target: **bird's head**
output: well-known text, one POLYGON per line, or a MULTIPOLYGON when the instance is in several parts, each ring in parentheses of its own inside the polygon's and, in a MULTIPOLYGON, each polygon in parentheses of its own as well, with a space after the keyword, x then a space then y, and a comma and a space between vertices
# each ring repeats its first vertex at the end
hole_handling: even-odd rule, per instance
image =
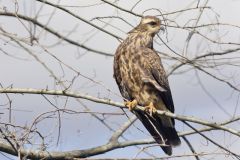
POLYGON ((158 17, 152 16, 144 16, 141 20, 140 24, 133 30, 134 32, 134 30, 140 32, 144 32, 149 34, 153 36, 158 33, 161 28, 160 25, 161 27, 161 23, 160 19, 156 18, 158 17))

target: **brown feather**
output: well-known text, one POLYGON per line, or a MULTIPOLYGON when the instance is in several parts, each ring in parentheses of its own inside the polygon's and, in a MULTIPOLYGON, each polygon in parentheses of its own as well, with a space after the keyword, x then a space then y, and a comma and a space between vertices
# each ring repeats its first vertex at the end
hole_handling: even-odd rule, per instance
MULTIPOLYGON (((151 16, 143 17, 143 18, 138 26, 131 31, 129 33, 128 37, 121 43, 116 52, 114 59, 114 77, 119 87, 121 93, 124 98, 130 101, 134 99, 137 100, 138 104, 142 106, 147 106, 152 102, 156 109, 160 110, 164 110, 174 112, 174 106, 172 98, 171 92, 167 78, 160 58, 156 51, 153 48, 153 38, 155 34, 159 32, 160 26, 160 21, 158 18, 151 16)), ((157 143, 161 144, 165 144, 168 146, 161 146, 165 153, 170 155, 172 152, 171 146, 175 146, 181 143, 176 131, 174 127, 174 119, 168 117, 155 115, 151 116, 147 113, 145 113, 138 111, 133 111, 141 121, 146 128, 156 141, 157 143)))

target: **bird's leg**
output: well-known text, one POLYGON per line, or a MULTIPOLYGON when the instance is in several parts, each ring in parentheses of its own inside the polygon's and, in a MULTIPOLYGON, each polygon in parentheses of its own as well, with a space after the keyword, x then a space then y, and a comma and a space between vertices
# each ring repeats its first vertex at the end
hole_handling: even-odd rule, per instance
POLYGON ((149 115, 152 116, 154 112, 155 114, 157 111, 157 110, 154 106, 152 102, 149 102, 151 103, 147 106, 145 106, 145 111, 146 111, 151 114, 149 115))
POLYGON ((131 112, 137 105, 137 101, 135 99, 132 101, 128 101, 124 102, 124 105, 128 107, 131 112))

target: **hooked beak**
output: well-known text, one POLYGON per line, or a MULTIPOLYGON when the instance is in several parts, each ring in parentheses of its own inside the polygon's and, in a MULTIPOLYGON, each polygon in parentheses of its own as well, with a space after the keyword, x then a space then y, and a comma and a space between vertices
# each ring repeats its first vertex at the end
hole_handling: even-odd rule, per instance
POLYGON ((166 27, 162 26, 160 27, 160 31, 165 32, 165 28, 166 27))

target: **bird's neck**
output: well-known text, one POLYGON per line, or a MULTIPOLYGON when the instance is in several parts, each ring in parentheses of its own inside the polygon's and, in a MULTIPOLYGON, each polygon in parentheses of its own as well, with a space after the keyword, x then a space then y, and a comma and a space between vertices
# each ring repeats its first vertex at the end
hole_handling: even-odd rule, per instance
POLYGON ((138 48, 139 47, 144 47, 148 48, 153 49, 153 36, 151 34, 144 32, 143 33, 139 32, 131 32, 133 33, 129 33, 129 35, 127 39, 127 40, 129 44, 134 44, 132 45, 138 48))

